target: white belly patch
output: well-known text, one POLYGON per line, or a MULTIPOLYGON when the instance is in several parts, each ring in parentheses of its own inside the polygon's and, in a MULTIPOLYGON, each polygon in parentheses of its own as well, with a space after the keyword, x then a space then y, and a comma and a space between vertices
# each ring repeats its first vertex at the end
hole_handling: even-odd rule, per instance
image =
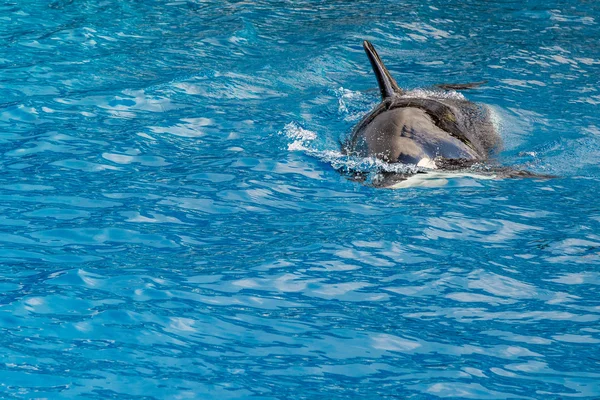
POLYGON ((464 172, 456 172, 430 171, 432 172, 414 174, 406 179, 389 187, 391 189, 398 189, 418 187, 440 187, 448 185, 453 180, 453 186, 480 186, 477 182, 477 180, 485 180, 496 179, 497 175, 486 175, 464 172))

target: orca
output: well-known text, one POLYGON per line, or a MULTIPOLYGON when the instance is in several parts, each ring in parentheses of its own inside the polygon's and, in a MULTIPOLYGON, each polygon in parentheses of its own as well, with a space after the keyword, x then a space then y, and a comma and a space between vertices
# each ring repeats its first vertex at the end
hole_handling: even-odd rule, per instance
MULTIPOLYGON (((547 177, 505 167, 483 167, 490 157, 500 151, 502 144, 501 138, 491 118, 491 113, 488 107, 470 101, 461 96, 414 95, 400 88, 386 67, 372 44, 368 41, 364 41, 363 46, 376 76, 382 101, 356 125, 342 146, 342 154, 363 158, 373 157, 388 164, 401 164, 417 166, 416 172, 382 172, 370 184, 380 187, 392 187, 416 174, 434 170, 448 172, 471 170, 476 166, 484 174, 505 177, 547 177)), ((441 90, 461 90, 478 86, 486 82, 437 85, 441 90)))

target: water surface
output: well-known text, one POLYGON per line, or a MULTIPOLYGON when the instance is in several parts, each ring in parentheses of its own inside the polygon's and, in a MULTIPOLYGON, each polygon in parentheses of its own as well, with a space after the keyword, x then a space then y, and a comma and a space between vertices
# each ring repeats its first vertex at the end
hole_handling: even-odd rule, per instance
POLYGON ((38 1, 0 2, 0 309, 0 392, 4 398, 134 398, 303 399, 314 398, 433 399, 595 399, 600 397, 600 206, 599 30, 600 6, 592 1, 292 1, 38 1), (339 154, 339 142, 378 101, 376 82, 360 44, 371 39, 402 88, 425 90, 435 84, 488 80, 486 85, 463 95, 493 108, 505 143, 500 162, 560 177, 546 181, 457 179, 439 188, 383 190, 363 186, 337 173, 355 163, 339 154))

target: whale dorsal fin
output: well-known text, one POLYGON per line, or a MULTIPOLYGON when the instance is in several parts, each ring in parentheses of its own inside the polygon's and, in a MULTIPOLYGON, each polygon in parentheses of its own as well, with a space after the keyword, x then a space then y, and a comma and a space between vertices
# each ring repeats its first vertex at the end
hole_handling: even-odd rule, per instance
POLYGON ((384 99, 404 93, 398 85, 385 66, 377 52, 371 43, 365 40, 363 46, 372 66, 374 72, 376 76, 383 101, 384 99))

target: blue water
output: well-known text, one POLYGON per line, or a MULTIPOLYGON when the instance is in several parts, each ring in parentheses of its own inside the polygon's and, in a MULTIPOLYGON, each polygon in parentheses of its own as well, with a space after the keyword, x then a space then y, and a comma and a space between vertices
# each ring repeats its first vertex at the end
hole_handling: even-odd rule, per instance
POLYGON ((600 168, 600 44, 600 3, 581 0, 541 1, 259 1, 55 0, 0 1, 0 398, 245 399, 437 399, 600 399, 600 168), (397 190, 374 189, 351 181, 338 172, 358 165, 340 154, 338 143, 378 101, 376 82, 360 44, 371 39, 403 88, 424 90, 435 84, 487 80, 483 87, 463 93, 467 99, 490 105, 505 143, 500 163, 560 177, 546 181, 460 178, 440 187, 397 190))

